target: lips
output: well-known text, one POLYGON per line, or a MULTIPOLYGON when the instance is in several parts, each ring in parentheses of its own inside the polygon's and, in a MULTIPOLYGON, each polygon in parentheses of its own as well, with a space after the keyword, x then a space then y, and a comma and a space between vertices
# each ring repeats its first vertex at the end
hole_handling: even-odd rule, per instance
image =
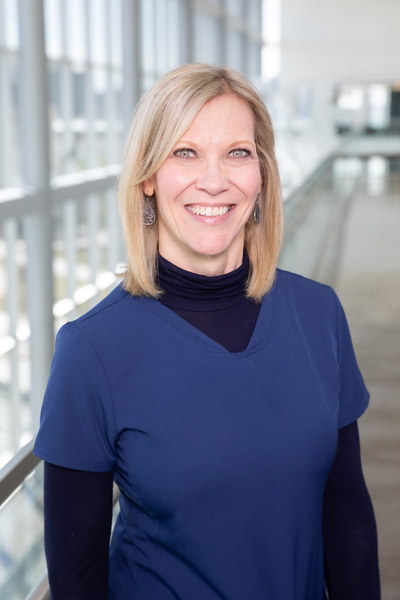
POLYGON ((225 206, 208 206, 192 205, 188 205, 186 208, 195 215, 212 217, 210 216, 221 216, 225 214, 230 211, 232 207, 224 205, 225 206))

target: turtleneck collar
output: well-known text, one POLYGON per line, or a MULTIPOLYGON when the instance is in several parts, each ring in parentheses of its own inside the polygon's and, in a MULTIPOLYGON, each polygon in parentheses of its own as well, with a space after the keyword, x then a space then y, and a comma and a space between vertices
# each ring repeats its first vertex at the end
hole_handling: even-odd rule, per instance
POLYGON ((249 272, 249 260, 246 252, 244 252, 243 262, 241 266, 235 270, 226 274, 211 277, 190 272, 182 269, 167 260, 159 254, 158 259, 158 282, 164 293, 160 299, 162 303, 170 307, 184 310, 203 311, 219 310, 233 306, 242 302, 245 296, 245 290, 249 272))

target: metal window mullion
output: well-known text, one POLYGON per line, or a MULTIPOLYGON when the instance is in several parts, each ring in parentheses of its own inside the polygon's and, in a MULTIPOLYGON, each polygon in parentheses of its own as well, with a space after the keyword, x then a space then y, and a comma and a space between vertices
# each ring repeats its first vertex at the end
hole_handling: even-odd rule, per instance
POLYGON ((48 376, 54 345, 53 300, 52 247, 52 234, 51 207, 49 201, 49 133, 47 79, 47 66, 45 50, 44 13, 43 0, 20 1, 19 8, 21 50, 21 130, 23 137, 21 144, 23 175, 24 183, 33 187, 42 200, 44 209, 36 213, 28 213, 23 218, 23 228, 27 246, 27 263, 26 276, 27 302, 31 333, 30 341, 32 374, 31 391, 32 413, 34 428, 38 423, 42 399, 48 376))
POLYGON ((168 71, 171 67, 170 55, 171 51, 170 49, 171 47, 171 43, 172 39, 175 34, 174 27, 170 27, 171 19, 170 21, 171 5, 171 1, 167 0, 166 3, 165 21, 164 25, 166 42, 165 57, 166 64, 168 71))
POLYGON ((248 9, 249 12, 246 21, 247 25, 246 44, 246 74, 252 74, 257 71, 257 78, 261 77, 261 54, 263 42, 262 33, 262 0, 252 0, 257 4, 258 17, 257 21, 258 25, 257 31, 252 29, 253 24, 250 18, 250 11, 254 8, 249 6, 248 9), (257 58, 258 57, 256 66, 250 64, 254 53, 250 51, 250 44, 257 44, 258 48, 257 58))
POLYGON ((218 20, 219 20, 219 50, 220 64, 225 66, 227 61, 227 52, 226 50, 227 38, 226 34, 227 30, 227 21, 226 4, 226 0, 221 0, 221 5, 220 12, 218 20))
POLYGON ((34 428, 38 425, 42 400, 48 377, 51 360, 53 354, 54 346, 53 299, 54 298, 52 264, 52 240, 51 231, 52 225, 50 213, 29 214, 23 219, 24 235, 26 240, 28 257, 26 279, 29 317, 31 332, 30 344, 32 381, 31 392, 32 420, 34 428))
POLYGON ((180 44, 180 39, 178 42, 178 37, 176 34, 177 24, 179 16, 179 11, 180 9, 178 0, 169 0, 167 8, 167 19, 166 24, 167 46, 168 50, 167 59, 168 69, 177 66, 175 60, 171 59, 175 58, 175 49, 174 45, 177 43, 180 44))
POLYGON ((0 0, 0 54, 2 51, 3 47, 5 47, 5 13, 4 0, 0 0))
POLYGON ((140 0, 122 0, 122 6, 121 15, 122 19, 123 63, 123 104, 122 108, 123 116, 123 126, 127 136, 130 126, 134 108, 140 97, 143 89, 142 74, 141 51, 141 25, 140 0))
POLYGON ((119 171, 119 165, 109 165, 102 169, 98 169, 90 170, 74 174, 70 177, 60 177, 52 179, 52 185, 51 194, 52 204, 57 203, 61 203, 72 198, 78 201, 84 201, 85 197, 90 193, 96 193, 101 192, 110 187, 115 185, 116 178, 119 171))
POLYGON ((76 288, 76 275, 77 253, 76 247, 77 231, 77 208, 76 201, 72 200, 68 200, 63 203, 62 210, 62 217, 65 248, 65 257, 67 269, 66 278, 66 292, 68 297, 72 299, 76 288))
POLYGON ((64 129, 62 137, 62 149, 64 152, 64 160, 61 158, 61 171, 64 172, 67 170, 68 160, 73 147, 73 136, 71 128, 72 112, 72 79, 71 66, 68 57, 67 6, 66 0, 60 0, 61 21, 61 47, 62 51, 61 70, 61 104, 60 108, 61 116, 64 125, 64 129))
POLYGON ((61 160, 61 171, 64 172, 68 171, 68 165, 73 147, 73 134, 71 129, 72 111, 72 75, 70 65, 64 61, 61 64, 61 117, 64 125, 64 129, 62 137, 62 146, 64 154, 61 160))
POLYGON ((242 5, 243 22, 245 25, 242 31, 242 70, 245 75, 249 76, 250 72, 250 60, 251 54, 249 46, 251 38, 250 33, 249 21, 249 17, 251 9, 251 2, 247 2, 242 5))
MULTIPOLYGON (((19 301, 18 294, 18 267, 16 261, 16 247, 18 235, 17 227, 17 223, 15 219, 7 219, 3 224, 3 228, 7 251, 7 280, 8 284, 7 297, 7 306, 9 317, 9 334, 15 339, 17 339, 18 312, 19 301)), ((18 451, 21 432, 21 413, 20 398, 18 382, 19 373, 18 364, 18 345, 9 352, 10 366, 10 396, 11 408, 10 412, 11 420, 11 447, 14 452, 18 451)))
POLYGON ((194 22, 194 11, 193 0, 181 0, 180 5, 180 16, 178 26, 179 31, 182 36, 181 54, 180 61, 182 63, 192 63, 195 58, 194 22))
POLYGON ((0 146, 0 187, 6 185, 10 184, 10 174, 14 174, 15 171, 13 161, 15 146, 15 141, 13 138, 13 127, 12 108, 10 70, 10 64, 11 54, 0 54, 0 129, 1 133, 0 146))
MULTIPOLYGON (((87 104, 88 138, 88 163, 90 167, 95 167, 98 161, 98 154, 96 141, 95 124, 96 114, 95 105, 94 82, 94 59, 92 51, 93 47, 92 42, 92 30, 91 25, 92 21, 91 8, 89 0, 85 0, 86 22, 86 38, 88 62, 87 83, 85 91, 87 104)), ((93 283, 96 278, 98 270, 97 228, 98 224, 98 215, 97 196, 93 194, 89 194, 86 198, 82 198, 78 201, 85 202, 85 209, 84 214, 86 215, 88 231, 87 241, 88 245, 88 254, 90 275, 90 279, 93 283)))
POLYGON ((257 42, 259 50, 258 55, 258 61, 257 68, 259 75, 260 78, 261 76, 261 57, 263 46, 264 40, 263 42, 262 15, 262 0, 258 0, 258 14, 259 16, 258 21, 259 25, 258 36, 259 36, 257 42))
POLYGON ((118 212, 116 199, 114 190, 110 189, 105 193, 106 203, 106 218, 108 234, 108 248, 107 255, 108 269, 114 273, 117 265, 121 258, 121 248, 123 244, 123 238, 120 225, 120 221, 118 212))
POLYGON ((88 168, 96 166, 96 155, 97 155, 95 134, 94 130, 95 110, 93 76, 92 46, 91 41, 92 34, 91 19, 89 0, 84 0, 85 19, 86 29, 85 33, 87 62, 87 72, 85 80, 85 97, 86 113, 88 128, 87 134, 88 136, 88 154, 87 152, 88 168))
POLYGON ((100 196, 98 195, 90 194, 87 199, 86 212, 87 216, 88 236, 88 244, 89 266, 91 277, 91 282, 95 282, 97 276, 99 271, 99 252, 97 240, 98 236, 99 218, 99 208, 100 196))
POLYGON ((155 81, 160 75, 161 69, 159 65, 160 61, 159 57, 162 51, 160 41, 158 34, 158 25, 159 19, 158 15, 160 2, 164 5, 164 0, 158 0, 158 6, 156 10, 154 0, 153 1, 153 9, 152 13, 153 19, 153 27, 154 35, 152 41, 155 60, 153 66, 154 70, 152 74, 155 81))
POLYGON ((106 93, 106 121, 107 125, 106 142, 106 162, 111 163, 115 160, 116 148, 115 139, 116 133, 114 99, 114 89, 112 61, 112 52, 111 33, 112 22, 111 7, 110 3, 106 3, 106 34, 105 38, 106 46, 107 79, 108 83, 106 93))
POLYGON ((158 10, 154 10, 155 22, 155 34, 156 60, 156 71, 157 78, 159 77, 168 70, 168 29, 165 24, 168 23, 168 11, 167 0, 161 0, 158 6, 158 10))
POLYGON ((158 55, 160 44, 159 46, 159 41, 157 38, 157 11, 155 7, 155 0, 151 0, 153 5, 152 16, 152 30, 154 33, 150 41, 152 44, 152 53, 154 58, 152 68, 151 75, 154 82, 159 78, 159 64, 158 55))

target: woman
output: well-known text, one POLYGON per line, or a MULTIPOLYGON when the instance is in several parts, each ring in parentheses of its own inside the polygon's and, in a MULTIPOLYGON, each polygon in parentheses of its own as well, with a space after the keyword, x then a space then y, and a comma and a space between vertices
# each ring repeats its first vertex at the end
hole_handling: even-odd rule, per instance
POLYGON ((271 122, 264 104, 246 80, 235 71, 194 64, 181 67, 163 77, 142 99, 132 124, 119 183, 119 196, 129 262, 125 282, 86 315, 63 327, 59 333, 35 451, 45 462, 45 544, 53 599, 190 600, 226 599, 231 600, 322 600, 326 589, 333 600, 379 599, 379 583, 374 515, 362 475, 356 420, 367 406, 369 396, 357 366, 343 310, 332 288, 275 268, 282 236, 282 206, 271 122), (120 510, 109 550, 112 479, 120 488, 120 510))

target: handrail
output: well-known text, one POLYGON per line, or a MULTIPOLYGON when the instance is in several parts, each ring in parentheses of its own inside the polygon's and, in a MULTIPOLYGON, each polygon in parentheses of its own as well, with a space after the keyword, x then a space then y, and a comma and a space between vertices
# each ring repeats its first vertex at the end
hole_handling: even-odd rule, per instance
POLYGON ((34 439, 32 440, 18 451, 14 456, 0 471, 0 507, 12 494, 24 481, 41 460, 33 454, 34 439))
POLYGON ((24 600, 50 600, 50 592, 48 580, 47 573, 45 573, 40 580, 37 585, 33 588, 29 594, 24 600))
MULTIPOLYGON (((0 506, 10 497, 32 471, 42 460, 33 454, 34 439, 32 440, 18 451, 15 455, 0 471, 0 506)), ((31 591, 25 600, 50 600, 50 593, 47 572, 45 572, 37 584, 31 591)), ((114 483, 113 496, 113 505, 117 503, 119 495, 119 490, 114 483)))

